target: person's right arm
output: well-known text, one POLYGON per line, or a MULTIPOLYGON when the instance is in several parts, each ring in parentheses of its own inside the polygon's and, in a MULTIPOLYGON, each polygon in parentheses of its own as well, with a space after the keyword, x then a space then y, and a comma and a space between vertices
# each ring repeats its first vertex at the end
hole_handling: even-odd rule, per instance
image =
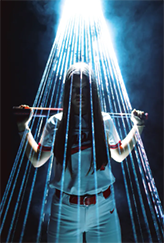
MULTIPOLYGON (((33 136, 28 126, 28 124, 31 118, 26 119, 20 122, 21 121, 17 121, 18 131, 21 138, 22 138, 25 130, 27 131, 25 143, 25 145, 27 141, 26 154, 28 158, 31 162, 34 167, 39 167, 46 163, 48 159, 49 159, 51 155, 51 151, 42 151, 40 152, 38 148, 38 145, 33 136)), ((22 105, 21 104, 20 108, 24 108, 26 106, 22 105)))

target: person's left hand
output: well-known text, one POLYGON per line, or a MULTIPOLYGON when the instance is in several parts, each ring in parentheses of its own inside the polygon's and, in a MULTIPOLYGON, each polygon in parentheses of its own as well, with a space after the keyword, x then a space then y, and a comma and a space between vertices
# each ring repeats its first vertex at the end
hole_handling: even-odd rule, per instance
POLYGON ((135 125, 140 126, 144 126, 145 124, 145 112, 143 111, 138 110, 134 109, 131 113, 131 119, 134 124, 135 125))

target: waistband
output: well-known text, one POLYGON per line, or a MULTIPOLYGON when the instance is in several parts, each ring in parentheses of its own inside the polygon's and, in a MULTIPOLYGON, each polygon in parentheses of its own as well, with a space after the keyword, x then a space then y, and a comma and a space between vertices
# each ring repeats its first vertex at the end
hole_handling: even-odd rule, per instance
MULTIPOLYGON (((107 189, 103 192, 101 192, 96 195, 97 194, 91 195, 86 195, 88 194, 81 196, 73 195, 69 195, 69 202, 72 204, 79 204, 84 206, 88 206, 92 204, 96 204, 96 196, 101 193, 102 193, 104 198, 106 199, 107 198, 111 195, 111 188, 109 185, 108 189, 107 189)), ((56 189, 55 195, 59 198, 60 198, 61 192, 60 190, 56 189)))

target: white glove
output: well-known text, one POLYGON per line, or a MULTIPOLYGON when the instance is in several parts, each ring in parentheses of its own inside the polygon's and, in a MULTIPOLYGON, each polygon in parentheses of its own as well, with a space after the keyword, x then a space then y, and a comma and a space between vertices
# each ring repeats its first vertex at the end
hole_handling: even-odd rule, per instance
POLYGON ((142 111, 134 109, 131 113, 131 119, 134 124, 135 125, 140 126, 144 126, 145 124, 145 115, 144 111, 142 111))
POLYGON ((31 108, 27 105, 20 105, 19 107, 20 109, 24 109, 29 110, 29 114, 28 112, 27 115, 21 116, 22 115, 18 116, 17 117, 17 122, 18 130, 19 132, 25 130, 25 128, 28 128, 28 124, 30 121, 33 115, 33 112, 31 108))

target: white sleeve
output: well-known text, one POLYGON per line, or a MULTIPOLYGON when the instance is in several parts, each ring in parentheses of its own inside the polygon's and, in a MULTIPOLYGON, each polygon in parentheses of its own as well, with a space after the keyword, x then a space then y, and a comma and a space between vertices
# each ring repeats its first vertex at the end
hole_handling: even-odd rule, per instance
POLYGON ((105 125, 105 129, 107 133, 108 143, 109 143, 109 147, 112 149, 118 148, 121 144, 121 141, 115 126, 113 121, 109 114, 106 113, 103 117, 105 125))
POLYGON ((57 128, 57 124, 58 120, 54 117, 56 116, 53 116, 49 118, 43 130, 40 141, 38 145, 38 149, 41 149, 43 151, 51 151, 52 148, 54 143, 54 137, 56 133, 57 128))

